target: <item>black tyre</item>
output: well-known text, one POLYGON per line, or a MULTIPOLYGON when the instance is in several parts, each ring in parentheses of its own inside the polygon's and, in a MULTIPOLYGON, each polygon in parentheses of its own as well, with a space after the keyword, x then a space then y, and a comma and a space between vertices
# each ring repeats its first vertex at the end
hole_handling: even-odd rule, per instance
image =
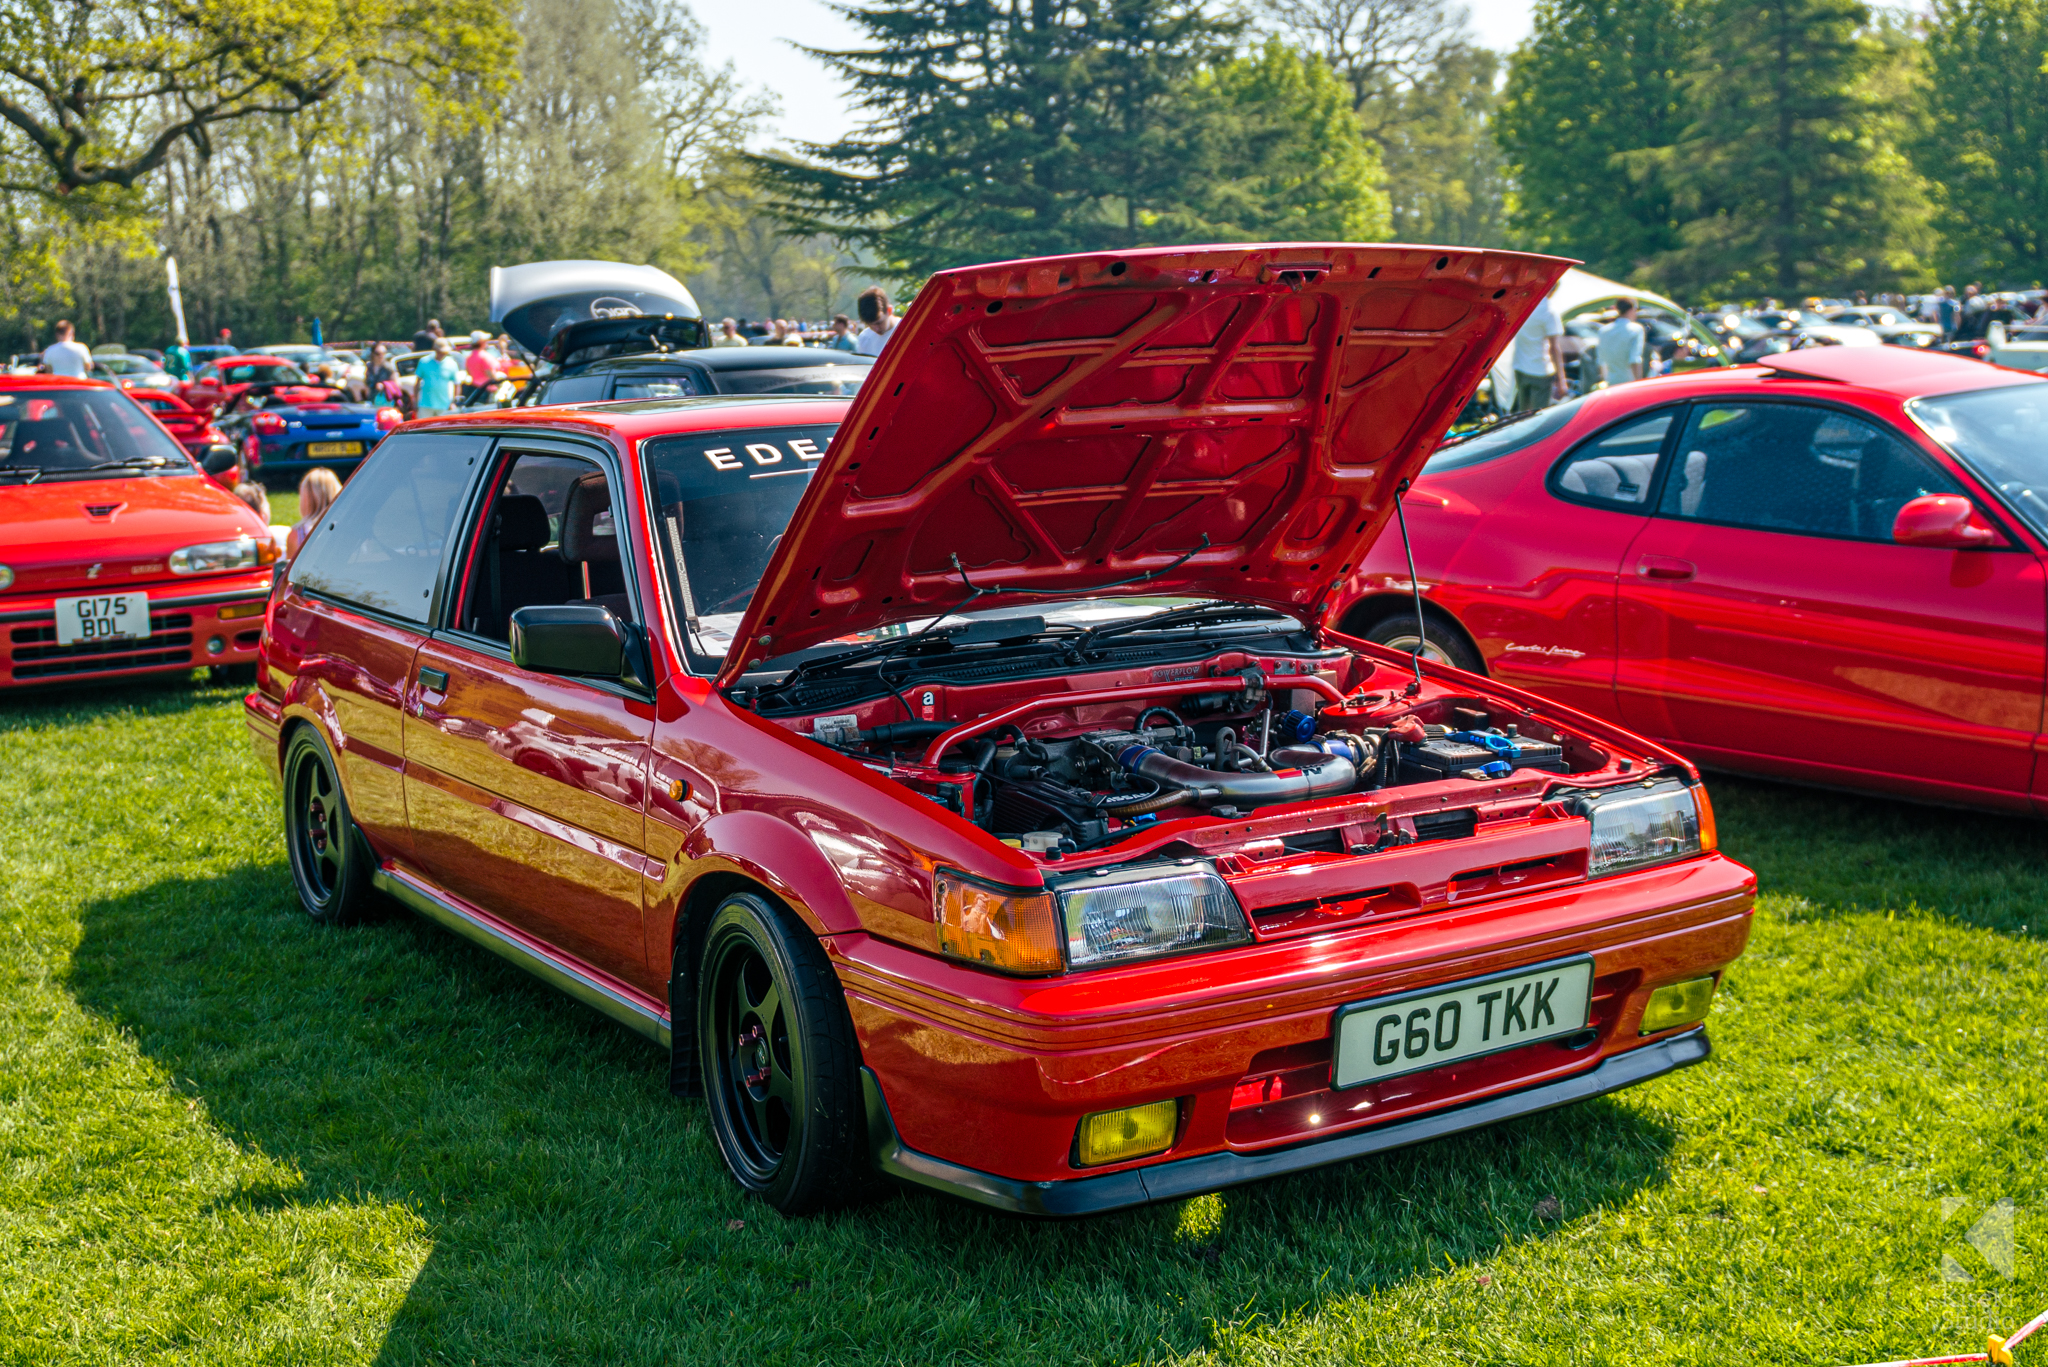
POLYGON ((294 733, 285 751, 283 778, 286 838, 294 882, 305 912, 316 922, 343 924, 363 919, 374 903, 372 854, 351 818, 329 748, 318 732, 303 725, 294 733))
MULTIPOLYGON (((1484 662, 1460 632, 1435 613, 1425 612, 1423 618, 1424 630, 1421 637, 1421 654, 1424 660, 1479 674, 1486 673, 1484 662)), ((1415 653, 1418 640, 1415 615, 1410 611, 1397 613, 1376 623, 1363 634, 1363 639, 1406 653, 1415 653)))
POLYGON ((696 984, 696 1032, 702 1078, 714 1134, 736 1180, 787 1216, 807 1215, 844 1202, 869 1187, 871 1176, 859 1079, 859 1053, 838 981, 817 942, 793 916, 756 894, 735 892, 721 903, 706 928, 696 984))

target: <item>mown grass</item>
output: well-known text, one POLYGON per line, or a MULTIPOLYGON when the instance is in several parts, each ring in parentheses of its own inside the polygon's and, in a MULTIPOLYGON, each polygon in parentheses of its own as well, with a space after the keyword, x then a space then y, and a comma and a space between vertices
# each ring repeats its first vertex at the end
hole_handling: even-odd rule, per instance
POLYGON ((182 684, 0 701, 0 1363, 1575 1363, 1831 1364, 1973 1346, 2047 1304, 2048 935, 2048 827, 1728 781, 1715 785, 1725 845, 1759 869, 1765 891, 1754 943, 1716 1006, 1712 1063, 1613 1098, 1420 1149, 1215 1196, 1082 1223, 1026 1225, 912 1192, 823 1220, 790 1223, 736 1194, 695 1107, 667 1097, 661 1057, 642 1042, 444 933, 402 916, 344 932, 310 927, 293 909, 271 785, 250 756, 232 691, 182 684), (2016 1202, 2016 1276, 2008 1280, 1964 1235, 2001 1198, 2016 1202))

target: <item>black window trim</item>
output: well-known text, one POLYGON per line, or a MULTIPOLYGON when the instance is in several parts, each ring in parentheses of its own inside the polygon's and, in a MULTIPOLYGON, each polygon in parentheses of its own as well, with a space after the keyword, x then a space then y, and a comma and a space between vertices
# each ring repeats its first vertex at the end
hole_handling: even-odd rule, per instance
MULTIPOLYGON (((509 459, 523 454, 564 456, 592 461, 613 485, 615 510, 625 501, 620 491, 628 488, 622 463, 609 443, 533 434, 518 430, 493 429, 488 432, 494 438, 482 473, 474 478, 458 519, 459 535, 450 541, 455 553, 445 557, 435 591, 432 629, 422 632, 432 639, 457 644, 511 662, 509 646, 466 630, 448 621, 459 588, 460 566, 467 563, 468 549, 498 472, 509 459)), ((648 611, 639 590, 634 539, 627 528, 619 526, 622 579, 638 620, 628 625, 645 635, 651 634, 648 611)), ((562 675, 565 681, 585 684, 637 701, 646 701, 653 694, 620 681, 585 675, 562 675)))
POLYGON ((1560 501, 1585 507, 1647 517, 1654 515, 1677 436, 1684 430, 1689 404, 1683 399, 1662 405, 1652 405, 1637 409, 1597 428, 1578 440, 1553 460, 1545 478, 1545 490, 1560 501), (1573 493, 1560 488, 1560 476, 1565 467, 1588 446, 1615 431, 1659 412, 1672 412, 1677 419, 1663 437, 1643 501, 1639 503, 1626 503, 1573 493))
MULTIPOLYGON (((1973 488, 1975 481, 1963 479, 1942 460, 1929 452, 1911 433, 1870 410, 1836 400, 1802 395, 1730 396, 1697 396, 1685 402, 1688 409, 1702 406, 1740 404, 1751 406, 1772 405, 1824 408, 1868 423, 1903 443, 1915 455, 1955 483, 2005 539, 2007 545, 1980 547, 1981 551, 2023 551, 2025 546, 2004 521, 2002 503, 1982 497, 1973 488)), ((1648 516, 1690 525, 1726 527, 1745 531, 1871 545, 1897 545, 1888 537, 1857 537, 1819 531, 1770 527, 1664 513, 1661 509, 1662 490, 1674 463, 1674 448, 1690 425, 1690 412, 1667 438, 1656 475, 1648 516)))

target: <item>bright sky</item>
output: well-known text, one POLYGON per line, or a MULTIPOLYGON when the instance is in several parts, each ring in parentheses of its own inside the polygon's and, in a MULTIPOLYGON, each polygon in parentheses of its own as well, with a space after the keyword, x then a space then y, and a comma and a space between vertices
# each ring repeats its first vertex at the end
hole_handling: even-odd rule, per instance
MULTIPOLYGON (((841 88, 820 64, 792 48, 792 41, 828 49, 853 45, 857 35, 830 0, 695 0, 695 11, 708 32, 708 55, 716 65, 730 61, 750 87, 775 93, 784 111, 769 141, 832 141, 852 127, 853 119, 843 101, 841 88)), ((1503 51, 1513 47, 1529 32, 1531 0, 1468 0, 1474 31, 1482 42, 1503 51)))

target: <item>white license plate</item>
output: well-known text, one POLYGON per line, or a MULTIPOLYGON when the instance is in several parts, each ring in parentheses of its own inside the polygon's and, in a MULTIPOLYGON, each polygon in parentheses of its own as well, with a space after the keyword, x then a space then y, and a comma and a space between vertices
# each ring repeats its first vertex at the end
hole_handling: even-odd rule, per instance
POLYGON ((55 622, 58 645, 69 645, 106 640, 139 639, 149 636, 149 599, 145 592, 55 599, 55 622))
POLYGON ((1588 1023, 1593 967, 1591 958, 1576 958, 1347 1005, 1338 1010, 1335 1025, 1333 1087, 1345 1089, 1584 1031, 1588 1023))

